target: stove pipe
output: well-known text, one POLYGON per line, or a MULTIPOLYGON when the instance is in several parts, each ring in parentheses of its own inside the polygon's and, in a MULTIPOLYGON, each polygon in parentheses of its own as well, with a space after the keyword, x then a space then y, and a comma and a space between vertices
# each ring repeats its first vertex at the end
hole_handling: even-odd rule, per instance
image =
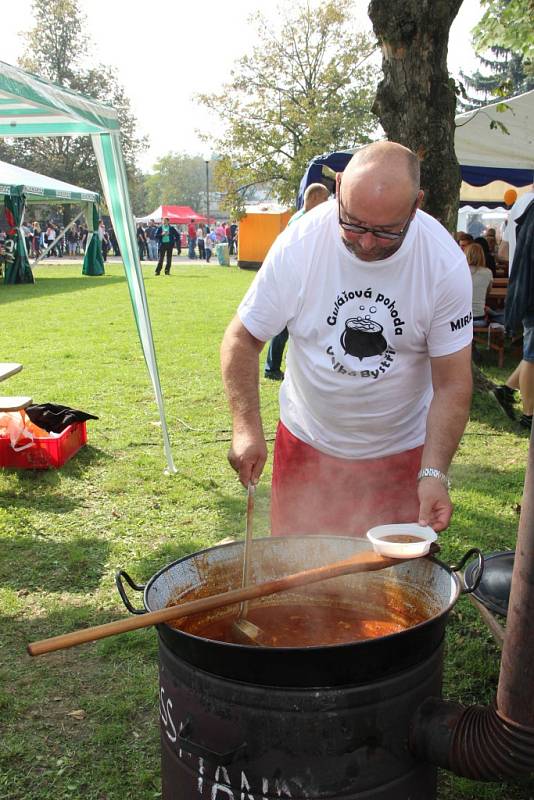
POLYGON ((531 439, 530 444, 512 579, 511 590, 499 679, 496 698, 489 707, 475 706, 467 707, 437 698, 430 698, 422 703, 412 721, 410 746, 416 757, 446 769, 458 775, 478 780, 497 780, 534 772, 534 447, 531 439))

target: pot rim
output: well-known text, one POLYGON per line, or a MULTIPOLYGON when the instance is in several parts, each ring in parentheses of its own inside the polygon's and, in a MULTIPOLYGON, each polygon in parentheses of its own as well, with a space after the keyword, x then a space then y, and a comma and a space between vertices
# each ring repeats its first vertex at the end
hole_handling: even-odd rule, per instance
MULTIPOLYGON (((268 653, 275 651, 279 653, 286 652, 293 653, 300 650, 304 650, 308 653, 321 652, 343 648, 353 648, 359 645, 368 645, 375 641, 391 640, 408 632, 420 630, 447 615, 457 602, 462 592, 462 587, 460 579, 454 570, 446 564, 433 556, 427 559, 434 563, 448 573, 455 587, 454 595, 446 607, 438 613, 423 621, 401 631, 374 638, 338 644, 318 645, 294 647, 271 647, 263 645, 249 645, 208 639, 171 626, 166 623, 157 624, 157 628, 164 627, 177 635, 186 637, 194 641, 207 642, 234 649, 238 652, 244 649, 268 653)), ((147 581, 143 593, 143 604, 147 612, 152 610, 148 602, 148 594, 153 584, 167 571, 173 567, 195 556, 203 554, 216 548, 225 548, 244 543, 240 540, 205 548, 180 558, 164 566, 147 581)), ((277 543, 286 538, 293 541, 297 539, 308 540, 312 538, 348 539, 353 540, 353 537, 318 535, 276 537, 277 543)), ((262 541, 273 540, 272 536, 260 537, 254 541, 262 541)))

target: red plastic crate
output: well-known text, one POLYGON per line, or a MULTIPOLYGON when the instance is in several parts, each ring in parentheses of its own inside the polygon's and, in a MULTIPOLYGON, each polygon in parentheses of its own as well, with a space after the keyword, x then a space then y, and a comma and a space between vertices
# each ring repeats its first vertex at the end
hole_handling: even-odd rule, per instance
MULTIPOLYGON (((18 452, 14 451, 8 437, 0 437, 0 468, 29 469, 38 469, 59 468, 69 460, 87 441, 86 422, 80 422, 68 426, 58 437, 50 438, 35 438, 31 447, 18 452)), ((21 439, 20 444, 25 443, 21 439)))

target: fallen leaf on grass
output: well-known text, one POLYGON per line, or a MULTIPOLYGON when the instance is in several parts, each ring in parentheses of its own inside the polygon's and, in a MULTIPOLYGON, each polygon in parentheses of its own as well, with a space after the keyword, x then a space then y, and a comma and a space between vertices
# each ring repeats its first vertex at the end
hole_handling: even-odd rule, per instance
POLYGON ((70 716, 78 720, 82 720, 86 717, 86 713, 84 710, 80 709, 78 710, 74 710, 70 712, 67 712, 67 716, 70 716))
POLYGON ((116 518, 120 518, 121 515, 116 511, 114 510, 112 510, 112 516, 116 518))

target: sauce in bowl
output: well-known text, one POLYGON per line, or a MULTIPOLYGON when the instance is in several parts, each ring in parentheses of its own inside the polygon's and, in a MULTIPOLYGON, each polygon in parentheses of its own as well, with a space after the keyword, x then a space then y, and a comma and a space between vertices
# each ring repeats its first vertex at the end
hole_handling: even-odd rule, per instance
POLYGON ((421 537, 409 534, 392 534, 389 535, 378 537, 383 541, 394 543, 404 544, 409 543, 417 543, 425 540, 421 537))

